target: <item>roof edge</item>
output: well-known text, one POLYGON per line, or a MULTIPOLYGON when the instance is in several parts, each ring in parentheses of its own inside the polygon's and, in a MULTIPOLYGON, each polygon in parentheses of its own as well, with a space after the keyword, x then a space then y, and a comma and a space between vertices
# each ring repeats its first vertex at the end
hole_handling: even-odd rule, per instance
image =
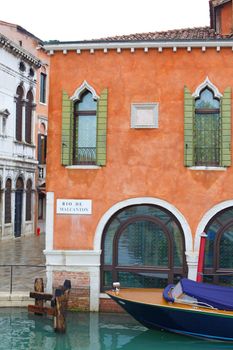
POLYGON ((2 34, 0 32, 0 48, 2 48, 6 50, 11 52, 13 55, 18 56, 19 56, 25 60, 30 64, 31 64, 37 69, 41 67, 41 60, 36 57, 28 51, 23 48, 15 43, 11 40, 2 34))
POLYGON ((198 40, 152 40, 154 41, 148 40, 138 41, 140 40, 132 41, 119 41, 111 42, 107 41, 85 42, 67 42, 56 44, 48 44, 44 43, 44 48, 47 52, 54 51, 86 50, 117 49, 156 48, 169 48, 174 47, 181 48, 194 47, 192 48, 205 47, 229 47, 233 48, 233 38, 230 39, 220 39, 198 40))
POLYGON ((210 0, 210 4, 211 3, 213 7, 218 7, 224 5, 224 4, 232 1, 233 0, 210 0))

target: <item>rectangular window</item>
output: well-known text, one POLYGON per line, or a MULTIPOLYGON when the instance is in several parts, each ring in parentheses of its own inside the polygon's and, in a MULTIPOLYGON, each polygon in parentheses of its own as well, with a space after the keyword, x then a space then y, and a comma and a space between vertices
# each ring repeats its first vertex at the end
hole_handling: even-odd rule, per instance
POLYGON ((44 205, 44 195, 40 194, 39 193, 38 206, 38 219, 42 220, 43 219, 44 205))
POLYGON ((94 115, 87 116, 87 115, 84 116, 80 115, 79 117, 78 115, 78 128, 77 133, 78 135, 76 139, 76 152, 75 162, 82 164, 95 164, 96 162, 96 131, 97 123, 96 116, 94 115))
POLYGON ((43 73, 41 73, 40 78, 40 102, 42 103, 46 103, 46 87, 47 75, 43 73))
POLYGON ((38 158, 39 164, 46 164, 46 160, 47 146, 47 135, 39 134, 38 135, 38 158))
POLYGON ((194 147, 194 164, 198 166, 220 166, 220 118, 218 113, 207 114, 203 112, 204 113, 196 113, 194 121, 194 134, 195 138, 194 147))

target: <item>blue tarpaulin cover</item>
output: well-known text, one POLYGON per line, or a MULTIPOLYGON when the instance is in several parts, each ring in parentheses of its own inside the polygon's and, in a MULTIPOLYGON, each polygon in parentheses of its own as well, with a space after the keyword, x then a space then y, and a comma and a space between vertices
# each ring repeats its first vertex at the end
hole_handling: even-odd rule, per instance
POLYGON ((206 283, 198 283, 194 281, 185 278, 180 280, 180 284, 181 282, 183 292, 188 295, 195 298, 200 302, 206 303, 218 309, 223 310, 233 310, 233 287, 226 287, 214 285, 206 283))

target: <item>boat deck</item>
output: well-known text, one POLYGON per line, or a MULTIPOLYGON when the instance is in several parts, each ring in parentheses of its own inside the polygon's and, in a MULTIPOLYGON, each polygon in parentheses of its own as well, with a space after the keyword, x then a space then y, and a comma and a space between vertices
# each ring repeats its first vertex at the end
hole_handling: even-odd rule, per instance
POLYGON ((176 309, 189 310, 200 312, 217 314, 220 315, 224 315, 233 316, 233 311, 227 311, 198 306, 194 305, 190 305, 176 302, 174 303, 167 302, 163 297, 163 289, 148 289, 140 288, 126 289, 122 288, 117 295, 114 290, 110 291, 107 291, 107 294, 111 295, 117 298, 124 300, 132 301, 133 302, 146 304, 150 305, 167 307, 176 309))

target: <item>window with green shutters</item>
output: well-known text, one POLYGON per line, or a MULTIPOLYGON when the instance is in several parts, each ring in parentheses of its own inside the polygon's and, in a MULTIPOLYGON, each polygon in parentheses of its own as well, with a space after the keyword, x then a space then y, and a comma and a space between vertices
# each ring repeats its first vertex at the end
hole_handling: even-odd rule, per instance
POLYGON ((207 85, 200 89, 198 96, 193 96, 186 86, 184 89, 184 154, 185 166, 190 167, 194 166, 219 167, 217 166, 227 167, 231 165, 231 89, 227 88, 223 95, 216 96, 216 95, 211 86, 207 85))
POLYGON ((105 88, 98 97, 93 95, 92 91, 85 89, 80 93, 79 91, 78 99, 70 98, 67 93, 63 91, 62 100, 62 158, 61 156, 62 165, 66 166, 73 165, 93 165, 106 166, 106 149, 107 115, 107 102, 108 92, 105 88))

